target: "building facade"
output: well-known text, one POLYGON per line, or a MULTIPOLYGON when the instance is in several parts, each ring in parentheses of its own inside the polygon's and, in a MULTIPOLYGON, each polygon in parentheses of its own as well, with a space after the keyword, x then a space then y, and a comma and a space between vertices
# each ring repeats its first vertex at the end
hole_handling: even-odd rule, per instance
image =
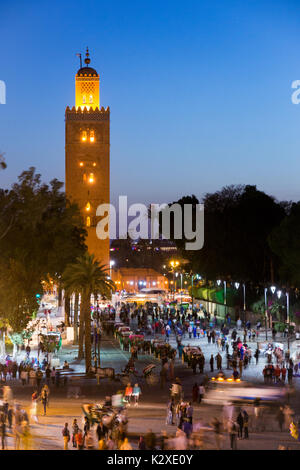
POLYGON ((119 291, 124 290, 128 292, 137 292, 145 288, 151 288, 160 289, 168 291, 169 287, 169 282, 166 276, 163 275, 151 268, 121 268, 117 269, 111 269, 111 276, 116 285, 116 289, 119 291))
POLYGON ((100 78, 96 70, 89 66, 90 62, 89 53, 87 48, 85 66, 80 68, 75 77, 75 106, 71 108, 67 107, 65 114, 65 181, 67 197, 73 202, 77 203, 81 212, 88 235, 86 241, 89 253, 94 255, 100 263, 109 266, 109 238, 101 240, 97 237, 96 228, 99 219, 96 215, 97 208, 101 203, 109 204, 110 198, 110 108, 100 107, 100 78))

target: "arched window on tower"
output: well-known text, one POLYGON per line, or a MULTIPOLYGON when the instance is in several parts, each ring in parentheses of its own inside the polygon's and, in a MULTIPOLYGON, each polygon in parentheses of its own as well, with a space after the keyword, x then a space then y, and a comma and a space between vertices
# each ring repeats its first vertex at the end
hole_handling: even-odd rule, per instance
POLYGON ((86 219, 86 227, 90 227, 91 225, 91 218, 88 216, 86 219))
POLYGON ((95 135, 94 130, 91 130, 90 133, 90 141, 92 144, 95 140, 95 135))
POLYGON ((95 179, 94 178, 94 173, 90 173, 89 176, 88 182, 91 184, 94 183, 95 179))
POLYGON ((81 139, 83 142, 87 141, 87 132, 86 131, 82 131, 81 134, 81 139))
POLYGON ((93 96, 92 93, 89 97, 89 103, 93 103, 93 96))
POLYGON ((88 202, 85 207, 85 209, 88 213, 91 209, 91 204, 88 202))
POLYGON ((82 97, 82 101, 85 105, 86 101, 86 95, 83 95, 82 97))

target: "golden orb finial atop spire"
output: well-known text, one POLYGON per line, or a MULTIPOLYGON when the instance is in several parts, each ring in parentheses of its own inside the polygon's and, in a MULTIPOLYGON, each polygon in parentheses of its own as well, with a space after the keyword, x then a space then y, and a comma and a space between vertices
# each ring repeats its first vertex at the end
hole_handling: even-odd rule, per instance
POLYGON ((89 51, 87 46, 86 53, 85 64, 88 66, 89 65, 91 60, 90 61, 89 54, 90 56, 89 51))

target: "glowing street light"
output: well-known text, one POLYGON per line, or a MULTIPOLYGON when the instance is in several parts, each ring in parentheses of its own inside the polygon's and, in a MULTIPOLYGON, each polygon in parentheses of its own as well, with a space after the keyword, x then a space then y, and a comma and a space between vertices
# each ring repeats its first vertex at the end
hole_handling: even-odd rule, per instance
POLYGON ((180 263, 178 261, 172 260, 170 263, 170 264, 172 267, 173 268, 177 267, 177 265, 178 267, 180 263))
POLYGON ((111 279, 112 272, 112 268, 115 264, 115 261, 114 260, 110 260, 110 264, 109 262, 110 268, 110 277, 111 279))
MULTIPOLYGON (((180 262, 176 260, 172 260, 171 259, 170 264, 172 268, 173 274, 173 283, 171 284, 174 284, 174 292, 173 290, 174 300, 175 298, 175 285, 176 287, 175 280, 175 268, 179 266, 180 262)), ((176 273, 176 278, 178 275, 178 273, 176 273)))
MULTIPOLYGON (((243 292, 243 303, 244 319, 244 323, 246 319, 246 288, 245 283, 242 284, 243 292)), ((239 289, 240 285, 240 283, 239 282, 235 282, 234 285, 237 290, 239 289)))
POLYGON ((277 294, 278 299, 280 299, 282 294, 282 292, 283 291, 279 290, 278 289, 277 294))

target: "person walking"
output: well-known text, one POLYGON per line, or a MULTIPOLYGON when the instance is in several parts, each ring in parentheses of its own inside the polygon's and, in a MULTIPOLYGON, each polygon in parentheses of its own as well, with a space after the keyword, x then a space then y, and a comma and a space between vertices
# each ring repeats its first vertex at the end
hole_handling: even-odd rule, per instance
POLYGON ((68 444, 70 440, 70 433, 68 427, 68 423, 65 423, 65 425, 62 431, 62 433, 64 444, 64 450, 68 450, 68 444))
POLYGON ((42 382, 43 377, 43 373, 39 367, 36 372, 36 381, 38 393, 40 392, 41 380, 42 382))
POLYGON ((83 450, 84 446, 84 439, 83 434, 81 429, 78 429, 78 431, 75 438, 76 442, 76 446, 78 450, 83 450))
POLYGON ((219 352, 216 356, 217 368, 218 370, 222 370, 222 357, 219 352))
POLYGON ((203 374, 204 370, 205 360, 205 358, 203 354, 202 353, 198 359, 199 370, 200 374, 203 374))
POLYGON ((287 373, 288 377, 288 384, 291 385, 292 385, 293 373, 293 367, 289 366, 287 373))
POLYGON ((193 409, 192 404, 193 403, 189 402, 187 407, 186 410, 186 417, 192 425, 193 421, 193 409))
POLYGON ((237 450, 237 427, 234 421, 231 418, 228 423, 228 431, 230 439, 230 444, 231 450, 237 450))
POLYGON ((221 422, 215 417, 214 416, 212 423, 213 430, 215 435, 215 438, 217 450, 220 450, 221 448, 221 422))
POLYGON ((285 420, 284 411, 283 413, 283 408, 284 407, 280 406, 277 414, 277 419, 279 426, 280 432, 284 431, 283 430, 283 425, 285 420))
POLYGON ((48 403, 48 396, 47 389, 45 388, 43 388, 41 394, 41 400, 43 405, 44 411, 44 416, 46 416, 47 409, 48 403))
POLYGON ((155 450, 156 442, 156 437, 154 433, 153 433, 151 429, 150 428, 145 436, 145 441, 147 450, 155 450))
POLYGON ((210 363, 210 369, 212 373, 214 370, 214 357, 212 353, 211 356, 209 363, 210 363))
POLYGON ((27 382, 28 378, 28 371, 24 369, 22 369, 20 376, 22 383, 22 384, 24 387, 27 382))
POLYGON ((243 420, 244 438, 247 439, 249 438, 249 416, 246 410, 244 410, 243 413, 243 420))
POLYGON ((76 440, 76 436, 79 431, 79 427, 76 418, 74 418, 72 425, 72 444, 75 449, 77 446, 76 440))
POLYGON ((136 383, 134 386, 132 395, 133 395, 135 402, 135 406, 138 406, 139 398, 141 394, 141 390, 140 386, 136 383))
POLYGON ((166 424, 173 425, 174 425, 174 420, 175 406, 175 402, 173 397, 169 403, 168 402, 167 409, 167 417, 166 424))
POLYGON ((259 349, 257 348, 255 352, 254 356, 256 360, 256 366, 258 363, 260 353, 259 349))
POLYGON ((285 384, 287 370, 285 366, 283 365, 281 369, 281 379, 284 385, 284 382, 285 384))
POLYGON ((86 415, 84 419, 83 436, 83 440, 85 444, 85 440, 87 435, 90 430, 90 424, 89 420, 87 416, 86 415))
POLYGON ((38 424, 37 409, 38 394, 36 390, 32 395, 32 402, 30 412, 32 422, 33 421, 38 424))
POLYGON ((145 440, 143 436, 140 436, 138 444, 138 450, 146 450, 146 445, 145 440))
POLYGON ((241 439, 243 438, 243 429, 244 421, 241 409, 240 411, 237 418, 238 430, 238 438, 241 439))
POLYGON ((130 405, 131 399, 133 391, 131 384, 132 383, 128 383, 125 389, 125 400, 127 403, 129 407, 130 405))
POLYGON ((6 448, 6 426, 5 417, 4 413, 1 413, 0 420, 0 432, 1 438, 2 450, 5 450, 6 448))
POLYGON ((199 387, 199 398, 198 400, 200 404, 203 398, 205 393, 205 389, 202 383, 199 387))

